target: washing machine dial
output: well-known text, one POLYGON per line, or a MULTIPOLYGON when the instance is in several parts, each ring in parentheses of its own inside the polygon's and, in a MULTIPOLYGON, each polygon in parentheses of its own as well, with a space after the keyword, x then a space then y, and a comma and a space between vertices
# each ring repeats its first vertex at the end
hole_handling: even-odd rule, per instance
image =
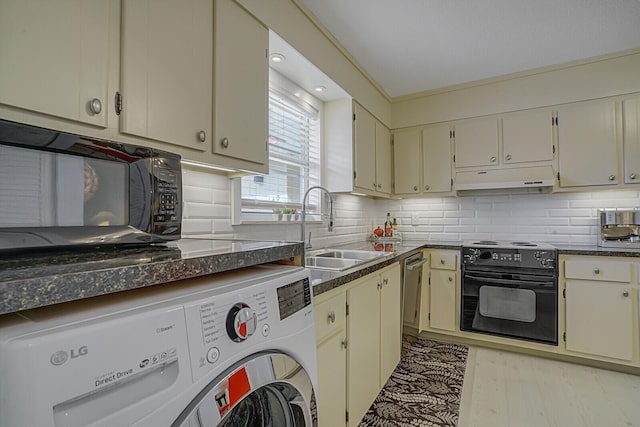
POLYGON ((246 304, 242 303, 236 303, 230 310, 227 316, 227 320, 226 324, 228 336, 235 342, 241 342, 245 340, 255 332, 257 325, 257 317, 253 310, 246 304))

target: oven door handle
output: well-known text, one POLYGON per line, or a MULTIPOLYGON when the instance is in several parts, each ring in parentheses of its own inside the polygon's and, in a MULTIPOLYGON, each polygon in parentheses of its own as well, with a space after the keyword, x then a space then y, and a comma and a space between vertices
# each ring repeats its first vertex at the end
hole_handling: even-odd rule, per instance
POLYGON ((474 280, 481 281, 485 281, 489 282, 489 284, 493 283, 497 284, 510 285, 524 285, 543 286, 549 284, 554 284, 553 280, 546 279, 541 279, 537 281, 519 280, 502 279, 494 278, 489 278, 469 275, 465 275, 464 278, 474 280))

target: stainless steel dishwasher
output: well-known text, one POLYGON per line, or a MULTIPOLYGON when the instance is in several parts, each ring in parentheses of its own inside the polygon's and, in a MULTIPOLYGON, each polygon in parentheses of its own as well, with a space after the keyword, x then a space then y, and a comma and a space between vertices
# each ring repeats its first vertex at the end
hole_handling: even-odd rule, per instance
POLYGON ((403 323, 410 325, 417 325, 417 320, 422 280, 422 266, 428 260, 422 256, 422 252, 416 252, 404 259, 403 264, 403 323))

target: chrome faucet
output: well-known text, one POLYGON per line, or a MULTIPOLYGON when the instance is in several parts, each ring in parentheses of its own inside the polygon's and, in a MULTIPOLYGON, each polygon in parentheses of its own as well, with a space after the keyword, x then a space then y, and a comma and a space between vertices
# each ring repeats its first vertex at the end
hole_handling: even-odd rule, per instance
MULTIPOLYGON (((307 197, 310 191, 314 189, 318 189, 323 191, 329 196, 330 204, 330 210, 328 228, 329 232, 333 231, 333 199, 331 193, 325 188, 321 186, 311 186, 305 193, 303 199, 302 213, 301 224, 301 240, 304 244, 305 240, 305 219, 307 211, 306 208, 306 203, 307 197)), ((309 242, 305 245, 305 249, 312 249, 310 234, 309 236, 309 242)))

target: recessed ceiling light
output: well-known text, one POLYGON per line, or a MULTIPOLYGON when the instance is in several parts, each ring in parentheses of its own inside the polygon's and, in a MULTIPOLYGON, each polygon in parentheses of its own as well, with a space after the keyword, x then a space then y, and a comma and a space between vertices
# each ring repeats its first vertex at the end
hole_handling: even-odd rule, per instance
POLYGON ((300 97, 301 96, 300 92, 296 92, 293 94, 297 97, 300 97))
POLYGON ((285 60, 285 56, 279 53, 274 53, 270 55, 270 58, 271 62, 276 63, 280 63, 284 61, 285 60))
POLYGON ((318 86, 313 89, 317 92, 322 92, 327 88, 323 86, 318 86))

